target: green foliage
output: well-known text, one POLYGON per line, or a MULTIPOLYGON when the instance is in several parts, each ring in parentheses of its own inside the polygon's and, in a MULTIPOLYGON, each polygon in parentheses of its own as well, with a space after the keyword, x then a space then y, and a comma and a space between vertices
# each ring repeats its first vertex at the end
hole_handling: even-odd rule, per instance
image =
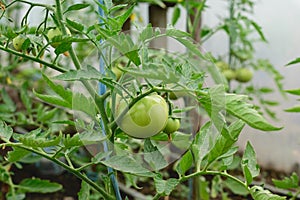
POLYGON ((47 180, 43 180, 36 178, 32 178, 34 179, 23 179, 19 184, 19 189, 23 192, 27 192, 46 193, 50 193, 58 191, 62 189, 62 187, 61 185, 57 183, 53 183, 47 180))
POLYGON ((248 142, 243 155, 241 163, 244 175, 244 176, 246 179, 247 185, 250 185, 252 182, 254 177, 258 176, 260 171, 259 167, 256 160, 256 155, 254 150, 251 144, 248 142))
MULTIPOLYGON (((245 124, 262 131, 276 131, 282 129, 269 123, 249 98, 256 95, 263 110, 275 119, 275 114, 268 108, 279 104, 275 101, 267 99, 263 96, 274 92, 273 88, 239 84, 238 88, 231 88, 228 82, 213 63, 226 58, 214 58, 211 53, 203 53, 199 45, 209 39, 218 31, 224 31, 229 39, 228 66, 235 69, 246 67, 255 70, 264 69, 272 75, 279 91, 282 91, 282 75, 266 60, 255 60, 253 42, 257 39, 262 42, 267 42, 261 27, 248 16, 253 12, 254 1, 229 1, 230 16, 223 19, 217 27, 198 28, 202 13, 208 9, 206 1, 193 1, 186 7, 188 15, 188 32, 173 27, 181 16, 180 6, 184 3, 176 2, 171 25, 164 30, 154 28, 150 25, 137 31, 135 36, 121 32, 123 25, 135 11, 135 4, 120 4, 107 0, 102 4, 98 2, 62 1, 56 0, 54 5, 25 1, 1 2, 0 29, 0 57, 6 59, 0 62, 0 79, 2 88, 0 94, 0 149, 10 147, 9 151, 0 162, 0 180, 9 186, 9 191, 5 194, 7 199, 25 199, 28 192, 43 193, 55 192, 62 189, 62 185, 37 178, 24 179, 17 186, 12 180, 11 164, 21 168, 23 163, 39 162, 40 158, 45 158, 74 174, 81 179, 81 188, 78 194, 78 199, 114 199, 117 195, 116 172, 126 177, 135 190, 140 190, 139 183, 147 183, 150 187, 154 199, 171 195, 179 188, 185 187, 184 182, 193 179, 202 199, 219 198, 228 199, 228 189, 241 196, 251 195, 255 199, 285 199, 266 190, 260 186, 253 186, 253 179, 259 175, 259 169, 254 150, 249 141, 240 160, 234 159, 239 147, 235 145, 245 124), (168 104, 170 117, 180 118, 182 126, 180 130, 168 135, 162 132, 144 140, 129 137, 118 127, 119 117, 114 115, 122 97, 131 107, 142 98, 152 94, 160 95, 168 104), (150 48, 152 40, 163 37, 173 39, 188 50, 183 53, 162 51, 150 48), (194 111, 208 120, 194 134, 189 116, 194 111), (37 27, 32 27, 27 19, 34 7, 41 7, 43 14, 37 27), (20 22, 9 15, 17 5, 30 5, 20 22), (13 39, 23 33, 27 38, 19 51, 11 47, 13 39), (169 160, 173 156, 180 157, 176 162, 174 169, 178 175, 166 172, 169 160), (187 104, 181 108, 170 97, 170 93, 183 93, 177 98, 187 104), (236 176, 230 172, 233 165, 240 166, 244 177, 236 176), (61 30, 61 35, 50 38, 46 34, 54 28, 61 30), (98 70, 96 64, 100 56, 104 72, 98 70), (117 67, 121 74, 118 80, 113 72, 113 67, 117 67), (99 83, 106 87, 106 93, 98 93, 99 83), (91 171, 100 174, 93 181, 88 175, 91 171), (214 86, 206 86, 207 76, 212 78, 214 86), (35 69, 29 72, 22 68, 25 64, 35 69), (98 15, 97 5, 101 8, 105 16, 98 15), (91 149, 92 155, 88 155, 84 149, 91 149), (14 21, 18 27, 12 27, 10 21, 14 21), (258 37, 252 39, 252 32, 258 37), (202 41, 196 43, 201 35, 202 41)), ((281 180, 273 180, 275 185, 280 188, 298 188, 298 178, 294 173, 291 177, 281 180)), ((148 2, 154 3, 164 8, 167 4, 157 0, 148 2)), ((299 90, 292 90, 288 93, 299 95, 299 90)), ((293 108, 289 111, 298 112, 299 108, 293 108)), ((297 59, 289 64, 298 63, 297 59)))
POLYGON ((258 186, 253 186, 250 191, 251 195, 252 196, 254 200, 282 200, 286 199, 286 197, 282 197, 278 195, 273 194, 269 191, 268 190, 264 190, 262 187, 258 186))
POLYGON ((299 186, 299 179, 298 175, 294 172, 290 177, 286 177, 282 180, 272 179, 272 181, 276 187, 284 189, 298 188, 299 186))
POLYGON ((182 176, 184 176, 187 171, 191 168, 193 161, 193 157, 191 151, 187 151, 182 157, 176 168, 177 173, 182 176))
POLYGON ((164 196, 168 196, 175 188, 179 183, 179 180, 174 178, 171 178, 167 180, 163 180, 161 176, 159 175, 158 175, 154 177, 154 181, 156 189, 156 191, 164 196))
POLYGON ((78 198, 79 200, 83 200, 90 199, 90 187, 86 182, 82 181, 81 185, 81 189, 79 193, 78 194, 78 198))
POLYGON ((3 121, 0 121, 0 136, 1 140, 5 141, 5 142, 9 141, 12 136, 13 132, 13 129, 5 124, 3 121))

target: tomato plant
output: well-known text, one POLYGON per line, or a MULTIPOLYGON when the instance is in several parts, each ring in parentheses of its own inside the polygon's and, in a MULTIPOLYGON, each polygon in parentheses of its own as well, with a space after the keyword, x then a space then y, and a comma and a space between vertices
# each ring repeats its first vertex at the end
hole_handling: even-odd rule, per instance
MULTIPOLYGON (((93 199, 120 199, 145 197, 142 184, 150 185, 148 195, 153 199, 175 195, 176 200, 180 195, 178 188, 195 193, 195 199, 205 197, 209 200, 208 187, 214 187, 211 196, 218 196, 218 192, 233 190, 258 200, 271 198, 280 200, 284 198, 274 194, 252 180, 259 175, 259 168, 253 146, 248 142, 241 158, 236 161, 238 149, 235 144, 241 132, 246 124, 255 129, 266 131, 276 131, 282 129, 267 121, 245 92, 248 88, 244 83, 233 89, 229 83, 235 79, 244 82, 252 79, 252 73, 242 73, 241 66, 248 66, 257 69, 263 68, 268 62, 251 60, 254 49, 247 33, 257 32, 261 40, 265 39, 257 24, 246 17, 252 9, 251 1, 229 1, 230 16, 215 28, 206 29, 200 26, 201 14, 207 6, 206 1, 194 2, 185 8, 188 15, 188 30, 179 30, 172 26, 156 28, 149 25, 145 27, 136 25, 138 30, 126 33, 122 30, 125 23, 134 20, 136 4, 117 4, 109 0, 102 2, 74 1, 35 2, 23 1, 1 1, 0 30, 1 75, 0 124, 1 149, 5 150, 4 156, 0 161, 0 180, 6 188, 3 195, 7 199, 25 199, 27 194, 32 192, 47 193, 57 192, 63 188, 60 184, 36 178, 28 178, 18 183, 13 180, 12 166, 22 167, 25 163, 38 163, 46 159, 78 177, 81 182, 81 188, 76 198, 80 200, 93 199), (227 62, 222 56, 215 58, 200 49, 199 44, 211 38, 218 31, 225 31, 229 38, 230 47, 228 53, 227 62), (162 38, 175 40, 187 50, 184 52, 171 52, 150 47, 153 41, 162 38), (30 25, 29 16, 35 12, 33 8, 41 8, 41 14, 37 25, 30 25), (18 19, 10 13, 22 5, 26 12, 18 19), (237 163, 242 172, 240 177, 230 172, 232 165, 237 163), (195 180, 195 190, 191 185, 187 190, 185 182, 195 180), (120 58, 123 67, 114 66, 120 58), (213 84, 206 84, 208 76, 213 84), (68 57, 61 56, 67 51, 68 57), (204 178, 209 176, 211 183, 204 178), (16 28, 10 21, 17 23, 16 28), (30 70, 23 66, 30 65, 30 70), (229 80, 223 82, 224 76, 229 80), (126 189, 125 184, 132 187, 126 189), (202 117, 207 119, 204 124, 202 117), (216 185, 220 186, 216 191, 216 185)), ((179 8, 187 2, 177 2, 174 6, 173 25, 180 18, 179 8)), ((271 67, 267 68, 277 75, 276 83, 281 89, 280 74, 271 67)), ((167 6, 161 1, 150 1, 163 9, 167 6)))

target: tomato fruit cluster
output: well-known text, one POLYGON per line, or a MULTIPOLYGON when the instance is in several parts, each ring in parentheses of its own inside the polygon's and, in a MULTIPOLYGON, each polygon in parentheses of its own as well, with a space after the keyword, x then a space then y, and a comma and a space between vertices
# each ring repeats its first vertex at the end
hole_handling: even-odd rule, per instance
POLYGON ((223 75, 228 81, 236 79, 235 80, 239 81, 238 82, 244 83, 249 82, 253 77, 253 73, 250 69, 243 67, 240 68, 236 70, 230 69, 229 65, 226 63, 222 61, 218 61, 216 64, 217 67, 219 68, 223 75))

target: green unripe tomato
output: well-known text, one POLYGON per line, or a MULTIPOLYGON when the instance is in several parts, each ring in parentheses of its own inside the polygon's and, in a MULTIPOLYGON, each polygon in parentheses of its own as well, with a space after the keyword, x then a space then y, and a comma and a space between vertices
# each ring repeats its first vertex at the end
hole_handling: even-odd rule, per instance
MULTIPOLYGON (((51 43, 51 46, 54 48, 58 47, 61 43, 62 42, 51 42, 54 38, 60 36, 62 36, 62 33, 60 29, 58 28, 53 28, 55 29, 50 29, 47 34, 47 36, 49 40, 51 43)), ((67 27, 66 29, 68 35, 71 35, 70 31, 67 27)))
POLYGON ((112 72, 115 74, 116 78, 116 80, 119 80, 123 73, 119 68, 114 66, 114 67, 111 68, 112 72))
POLYGON ((180 128, 180 123, 179 119, 170 118, 169 117, 166 125, 163 131, 164 132, 168 134, 174 133, 176 131, 180 128))
MULTIPOLYGON (((131 136, 137 138, 148 138, 152 136, 157 134, 163 130, 167 122, 168 118, 168 105, 164 99, 160 96, 155 94, 156 95, 150 95, 143 98, 134 104, 120 120, 118 123, 119 126, 122 131, 131 136)), ((122 99, 116 109, 116 118, 127 108, 127 103, 122 99)))
POLYGON ((229 69, 229 65, 225 62, 223 61, 219 61, 214 64, 222 71, 228 69, 229 69))
POLYGON ((22 47, 24 43, 27 39, 27 37, 25 35, 21 34, 19 35, 13 39, 13 46, 15 50, 20 51, 22 50, 22 47))
POLYGON ((222 71, 222 73, 224 76, 228 81, 236 78, 236 72, 234 70, 230 69, 225 69, 227 70, 222 71))
POLYGON ((253 76, 253 72, 250 70, 246 68, 241 68, 237 70, 236 73, 236 79, 237 81, 245 83, 250 81, 251 80, 253 76))

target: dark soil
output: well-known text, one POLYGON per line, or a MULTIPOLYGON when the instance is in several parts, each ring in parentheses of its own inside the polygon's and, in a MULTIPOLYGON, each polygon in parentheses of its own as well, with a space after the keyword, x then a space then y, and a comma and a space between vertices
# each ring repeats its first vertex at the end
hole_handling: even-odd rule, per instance
POLYGON ((26 199, 31 200, 73 200, 77 199, 77 193, 78 193, 80 189, 81 181, 76 177, 74 175, 67 172, 64 172, 60 174, 52 174, 48 175, 42 174, 38 168, 33 164, 26 164, 28 165, 23 165, 23 169, 20 169, 14 168, 11 170, 15 173, 14 174, 13 178, 15 183, 18 183, 25 178, 37 177, 43 179, 49 180, 53 182, 57 182, 63 186, 63 190, 55 193, 49 194, 42 194, 30 193, 26 194, 26 199))

